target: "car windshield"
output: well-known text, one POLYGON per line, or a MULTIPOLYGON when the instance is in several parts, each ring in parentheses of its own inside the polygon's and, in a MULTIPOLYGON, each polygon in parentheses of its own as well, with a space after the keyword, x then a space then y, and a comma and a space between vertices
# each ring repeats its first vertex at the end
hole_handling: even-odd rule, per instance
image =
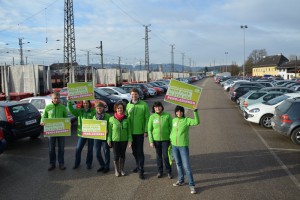
POLYGON ((101 89, 110 94, 113 94, 114 96, 115 92, 115 91, 109 88, 103 88, 101 89))
POLYGON ((98 93, 103 96, 109 96, 110 94, 100 88, 94 88, 94 90, 98 93))
POLYGON ((37 113, 37 110, 36 109, 32 104, 28 103, 27 104, 17 105, 10 107, 9 108, 12 115, 16 120, 19 119, 27 118, 28 116, 28 114, 33 113, 37 113))
POLYGON ((126 94, 127 92, 121 88, 115 87, 114 90, 115 90, 122 94, 126 94))
POLYGON ((274 105, 280 102, 281 102, 289 97, 290 96, 284 95, 280 95, 282 96, 275 97, 275 98, 270 100, 266 102, 263 102, 263 104, 270 105, 274 105))

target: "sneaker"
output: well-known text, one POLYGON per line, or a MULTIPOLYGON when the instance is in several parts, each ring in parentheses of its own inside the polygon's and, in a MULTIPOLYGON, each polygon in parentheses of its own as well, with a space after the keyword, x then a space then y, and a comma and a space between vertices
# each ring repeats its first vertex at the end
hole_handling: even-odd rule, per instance
POLYGON ((184 182, 180 183, 182 182, 177 181, 177 182, 172 185, 176 187, 177 186, 183 186, 184 184, 184 182))
POLYGON ((158 173, 157 176, 157 178, 160 178, 164 175, 162 173, 158 173))
POLYGON ((190 186, 190 193, 192 194, 196 194, 196 191, 195 186, 190 186))
POLYGON ((55 169, 55 165, 51 165, 48 167, 48 171, 51 171, 55 169))
POLYGON ((141 173, 140 172, 139 177, 142 181, 143 180, 145 179, 144 175, 145 174, 141 173))
POLYGON ((168 178, 171 179, 173 178, 172 173, 168 173, 168 178))
POLYGON ((65 170, 67 168, 62 164, 60 164, 59 167, 60 170, 65 170))

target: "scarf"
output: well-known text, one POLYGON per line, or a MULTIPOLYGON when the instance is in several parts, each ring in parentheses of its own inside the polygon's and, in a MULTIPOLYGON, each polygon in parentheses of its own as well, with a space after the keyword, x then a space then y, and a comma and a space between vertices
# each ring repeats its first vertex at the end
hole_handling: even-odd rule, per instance
POLYGON ((121 121, 125 116, 125 114, 121 114, 115 113, 114 116, 118 121, 121 121))

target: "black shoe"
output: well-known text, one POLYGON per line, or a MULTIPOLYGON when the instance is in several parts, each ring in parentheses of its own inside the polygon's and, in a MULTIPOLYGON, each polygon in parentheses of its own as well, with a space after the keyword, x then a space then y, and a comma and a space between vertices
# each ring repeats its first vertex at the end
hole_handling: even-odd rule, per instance
POLYGON ((73 169, 77 169, 79 166, 80 165, 75 165, 74 164, 73 169))
POLYGON ((132 171, 133 173, 137 173, 138 172, 138 168, 134 168, 132 171))
POLYGON ((164 175, 162 173, 158 173, 157 176, 157 178, 160 178, 164 175))
POLYGON ((141 173, 140 172, 139 177, 142 181, 143 179, 144 181, 145 177, 143 173, 141 173))
POLYGON ((59 167, 60 170, 65 170, 67 168, 62 164, 60 164, 59 167))
POLYGON ((100 172, 104 170, 105 168, 104 167, 100 167, 97 171, 98 172, 100 172))
POLYGON ((174 178, 173 177, 172 173, 168 173, 168 178, 170 179, 174 178))
POLYGON ((92 168, 91 165, 86 165, 88 166, 85 168, 90 169, 92 168))
POLYGON ((55 169, 55 165, 51 165, 48 167, 48 171, 51 171, 55 169))
POLYGON ((103 173, 108 173, 109 172, 109 168, 105 168, 103 171, 103 173))

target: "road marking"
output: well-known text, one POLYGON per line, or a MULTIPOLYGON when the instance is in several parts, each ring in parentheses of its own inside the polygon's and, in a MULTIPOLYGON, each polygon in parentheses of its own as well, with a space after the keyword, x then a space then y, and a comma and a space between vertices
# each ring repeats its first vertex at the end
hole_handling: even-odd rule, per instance
POLYGON ((248 122, 253 131, 254 131, 261 141, 267 148, 271 154, 278 163, 282 169, 286 172, 289 177, 299 190, 300 190, 300 184, 298 180, 296 178, 289 170, 286 166, 276 154, 273 150, 263 138, 259 133, 253 126, 250 122, 248 122))
POLYGON ((289 151, 296 152, 300 152, 300 149, 290 149, 276 148, 270 148, 271 150, 284 151, 289 151))

